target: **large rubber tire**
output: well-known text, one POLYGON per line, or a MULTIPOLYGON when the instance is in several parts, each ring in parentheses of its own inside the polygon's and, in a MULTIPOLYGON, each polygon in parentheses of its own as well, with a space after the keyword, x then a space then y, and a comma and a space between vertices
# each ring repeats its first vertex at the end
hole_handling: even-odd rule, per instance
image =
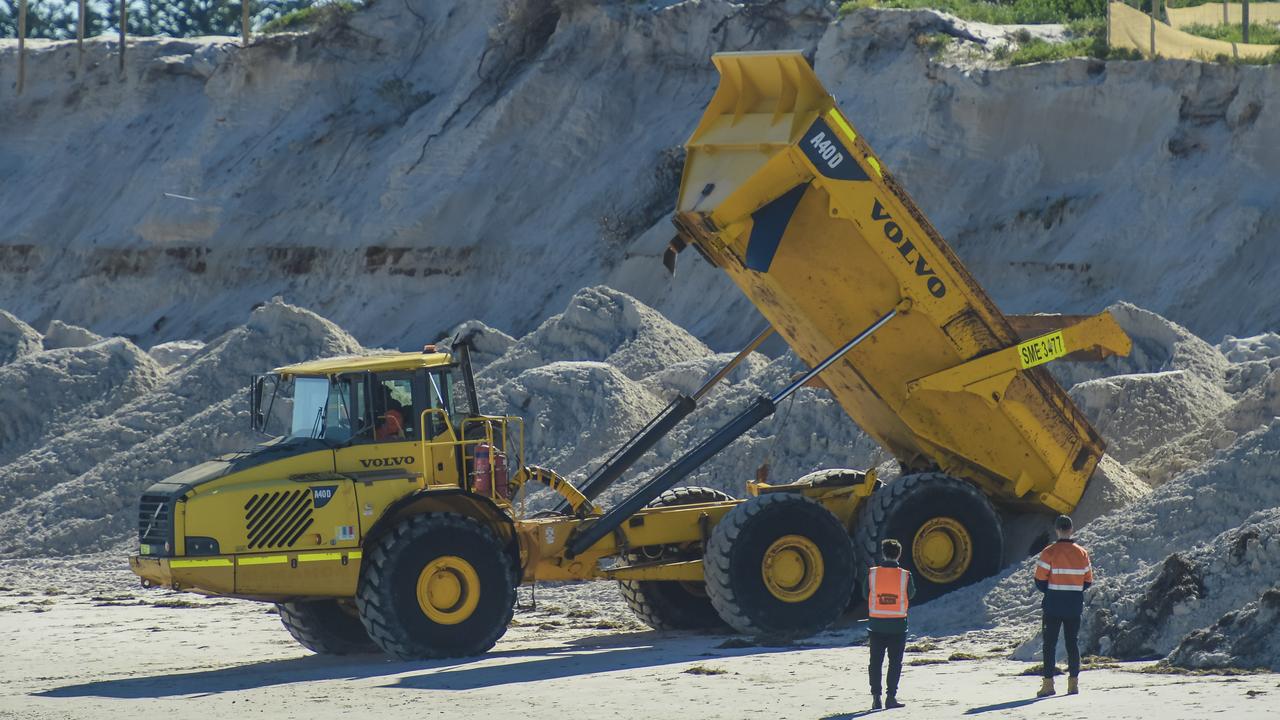
POLYGON ((796 480, 792 485, 817 488, 830 488, 847 487, 865 482, 866 473, 858 470, 839 468, 830 468, 809 473, 796 480))
POLYGON ((338 655, 369 653, 377 652, 378 648, 369 636, 350 602, 329 599, 275 604, 283 625, 298 643, 317 654, 338 655))
POLYGON ((514 612, 516 593, 511 581, 513 573, 511 558, 502 541, 492 530, 471 518, 451 513, 432 513, 407 518, 377 540, 365 556, 356 599, 360 618, 373 641, 386 653, 401 659, 418 659, 474 656, 488 651, 506 631, 514 612), (419 578, 430 563, 451 556, 467 562, 478 579, 478 603, 466 618, 450 625, 429 618, 418 598, 419 578))
MULTIPOLYGON (((619 589, 628 606, 640 620, 650 627, 659 630, 691 630, 724 628, 724 624, 707 595, 704 583, 694 583, 670 581, 624 581, 619 581, 619 589)), ((708 487, 684 487, 666 491, 647 506, 665 507, 734 500, 729 494, 708 487)), ((630 564, 656 560, 694 560, 704 556, 701 542, 680 547, 668 546, 661 549, 656 557, 632 553, 627 557, 630 564)))
POLYGON ((704 557, 707 590, 713 605, 722 619, 738 632, 760 637, 781 638, 804 637, 823 630, 840 617, 848 603, 855 579, 854 549, 846 530, 835 516, 818 503, 799 494, 772 493, 750 499, 727 514, 714 529, 704 557), (764 574, 764 561, 769 549, 788 536, 799 536, 811 544, 820 554, 823 567, 812 595, 798 601, 784 601, 768 588, 764 574))
POLYGON ((932 472, 906 475, 874 492, 860 511, 854 537, 860 560, 866 567, 879 562, 881 541, 892 538, 899 541, 903 548, 902 566, 912 572, 917 592, 911 603, 919 604, 994 574, 1003 567, 1003 532, 998 514, 986 496, 972 484, 941 473, 932 472), (966 530, 972 544, 972 558, 966 570, 957 579, 944 583, 935 582, 920 572, 913 554, 913 542, 920 529, 931 520, 939 517, 952 518, 966 530))

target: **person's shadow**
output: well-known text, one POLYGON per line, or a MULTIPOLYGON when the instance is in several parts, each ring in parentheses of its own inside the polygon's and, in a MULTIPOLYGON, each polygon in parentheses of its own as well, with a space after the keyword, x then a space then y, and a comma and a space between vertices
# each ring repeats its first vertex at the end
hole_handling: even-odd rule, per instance
POLYGON ((971 715, 984 713, 994 711, 1008 710, 1033 704, 1050 698, 1029 698, 1010 701, 978 707, 971 708, 965 711, 964 715, 971 715))

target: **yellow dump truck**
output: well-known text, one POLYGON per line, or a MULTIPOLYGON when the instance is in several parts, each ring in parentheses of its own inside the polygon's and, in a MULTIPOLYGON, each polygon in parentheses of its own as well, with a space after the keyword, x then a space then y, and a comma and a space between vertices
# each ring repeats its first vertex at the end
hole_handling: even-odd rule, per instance
POLYGON ((526 461, 520 418, 484 415, 478 406, 467 346, 300 363, 253 380, 250 415, 262 430, 278 395, 291 395, 291 424, 276 441, 184 471, 146 490, 140 502, 140 550, 130 564, 146 585, 275 602, 285 626, 301 644, 317 652, 338 654, 378 649, 402 658, 472 655, 488 650, 507 629, 520 582, 613 579, 640 618, 655 628, 727 627, 755 635, 800 636, 825 628, 850 605, 858 565, 870 562, 881 539, 898 538, 925 598, 997 571, 1004 541, 998 511, 1071 512, 1103 452, 1103 443, 1042 365, 1057 358, 1086 359, 1129 352, 1129 340, 1109 315, 1004 317, 838 109, 800 53, 717 54, 721 84, 690 140, 668 262, 689 245, 731 277, 767 318, 770 328, 692 395, 681 395, 579 485, 526 461), (825 386, 859 425, 899 460, 903 476, 886 485, 871 471, 833 469, 783 483, 744 481, 745 501, 708 488, 675 486, 804 386, 825 386), (778 332, 811 370, 754 403, 606 511, 595 500, 771 332, 778 332), (521 500, 532 485, 546 485, 561 497, 553 512, 526 515, 521 500))

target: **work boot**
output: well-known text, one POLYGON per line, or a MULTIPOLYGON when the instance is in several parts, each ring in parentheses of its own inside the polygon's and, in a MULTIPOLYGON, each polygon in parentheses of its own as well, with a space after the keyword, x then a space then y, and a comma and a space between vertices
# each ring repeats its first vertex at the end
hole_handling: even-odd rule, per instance
POLYGON ((1054 681, 1052 677, 1045 677, 1043 679, 1042 686, 1035 696, 1038 698, 1048 697, 1054 695, 1055 693, 1054 681))
POLYGON ((881 710, 882 708, 881 697, 878 693, 873 696, 873 701, 872 705, 871 710, 881 710))
POLYGON ((887 696, 885 706, 886 709, 893 709, 905 707, 905 705, 897 700, 895 695, 891 694, 887 696))
POLYGON ((1067 695, 1074 695, 1079 693, 1078 676, 1070 676, 1068 680, 1068 686, 1067 695))

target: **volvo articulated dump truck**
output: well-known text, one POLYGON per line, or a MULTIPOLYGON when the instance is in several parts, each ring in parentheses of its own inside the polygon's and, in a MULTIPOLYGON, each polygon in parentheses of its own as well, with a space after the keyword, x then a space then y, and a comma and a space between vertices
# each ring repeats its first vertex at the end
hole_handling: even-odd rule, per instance
POLYGON ((140 505, 140 552, 130 562, 144 584, 277 603, 284 625, 300 643, 319 653, 381 650, 404 659, 482 654, 506 631, 520 582, 613 579, 641 619, 656 628, 724 627, 755 635, 800 636, 825 628, 850 606, 858 565, 870 562, 881 539, 897 538, 926 598, 994 573, 1004 552, 1000 512, 1071 512, 1103 453, 1103 442, 1043 366, 1047 361, 1128 354, 1130 341, 1109 315, 1006 317, 999 311, 857 132, 798 52, 717 54, 721 84, 689 142, 668 266, 688 246, 728 274, 811 370, 754 403, 607 510, 596 500, 764 338, 763 334, 693 395, 681 395, 578 486, 525 460, 521 419, 480 412, 465 342, 447 349, 298 363, 255 380, 250 396, 255 427, 261 427, 278 392, 292 395, 292 423, 283 436, 254 450, 201 464, 146 489, 140 505), (745 500, 715 490, 677 485, 803 386, 825 386, 853 420, 899 461, 903 475, 885 485, 871 471, 832 469, 780 484, 744 478, 745 500), (533 485, 546 485, 561 497, 553 512, 526 516, 518 499, 533 485))

